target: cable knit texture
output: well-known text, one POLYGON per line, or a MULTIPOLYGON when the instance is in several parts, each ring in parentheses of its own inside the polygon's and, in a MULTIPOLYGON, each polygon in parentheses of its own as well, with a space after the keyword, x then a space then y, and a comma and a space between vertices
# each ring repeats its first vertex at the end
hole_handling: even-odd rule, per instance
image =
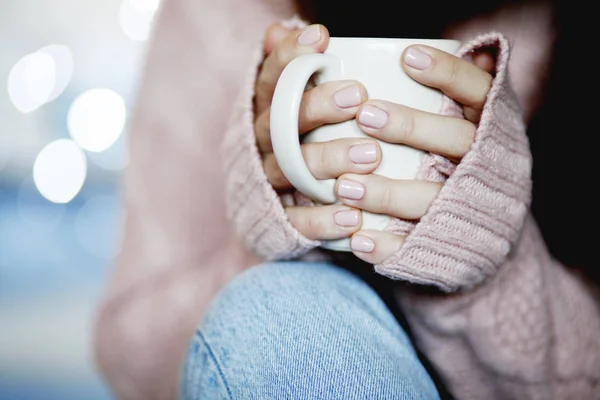
POLYGON ((396 297, 412 329, 416 343, 436 368, 451 393, 459 400, 512 400, 556 400, 577 399, 600 400, 600 289, 597 284, 586 280, 558 263, 549 256, 540 233, 532 217, 528 215, 518 244, 495 275, 474 290, 449 294, 425 292, 415 287, 398 285, 396 297))
POLYGON ((438 197, 408 236, 399 252, 376 267, 377 272, 396 279, 402 279, 421 284, 435 285, 443 290, 452 291, 462 288, 468 289, 494 274, 518 239, 523 221, 530 203, 532 162, 521 111, 508 79, 509 42, 500 33, 490 33, 479 36, 465 46, 462 55, 482 47, 497 48, 496 73, 484 107, 473 145, 470 150, 454 170, 439 158, 426 162, 419 175, 419 179, 445 180, 445 174, 449 175, 438 197), (446 171, 433 177, 430 171, 432 165, 446 165, 446 171))

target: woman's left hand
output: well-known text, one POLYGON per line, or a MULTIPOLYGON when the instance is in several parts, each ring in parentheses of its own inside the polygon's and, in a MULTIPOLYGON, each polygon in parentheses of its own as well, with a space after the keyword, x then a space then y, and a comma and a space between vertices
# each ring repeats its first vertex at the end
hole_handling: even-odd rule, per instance
MULTIPOLYGON (((406 49, 402 58, 402 65, 407 74, 421 84, 438 89, 463 106, 465 120, 421 111, 398 104, 379 100, 368 100, 357 112, 356 121, 363 132, 380 140, 392 143, 400 143, 444 156, 458 163, 471 147, 480 116, 493 80, 491 73, 495 65, 491 55, 484 53, 473 54, 473 63, 437 49, 421 45, 415 45, 406 49)), ((338 197, 344 204, 367 211, 405 219, 418 220, 423 216, 442 188, 443 183, 415 180, 395 180, 375 175, 345 174, 338 178, 336 188, 338 197)), ((351 237, 352 252, 358 257, 372 264, 378 264, 397 252, 404 241, 404 237, 387 232, 371 230, 360 230, 351 237)))

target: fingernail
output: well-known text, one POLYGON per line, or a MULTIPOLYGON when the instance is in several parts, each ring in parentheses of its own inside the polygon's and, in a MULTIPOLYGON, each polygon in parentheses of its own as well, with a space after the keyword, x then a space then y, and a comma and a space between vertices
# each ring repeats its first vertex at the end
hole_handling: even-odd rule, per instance
POLYGON ((353 251, 368 253, 372 252, 375 246, 373 240, 363 236, 354 235, 351 240, 350 246, 353 251))
POLYGON ((337 225, 344 227, 353 227, 358 225, 359 219, 359 215, 357 210, 346 210, 337 212, 334 216, 334 220, 337 225))
POLYGON ((359 87, 356 85, 352 85, 341 89, 335 92, 333 97, 336 105, 341 108, 346 108, 358 106, 362 103, 362 96, 359 87))
POLYGON ((377 158, 377 153, 375 144, 364 144, 360 145, 352 146, 349 151, 349 156, 351 160, 355 163, 360 164, 366 164, 375 162, 377 158))
POLYGON ((342 180, 339 185, 337 193, 341 197, 348 199, 357 200, 361 199, 364 195, 365 190, 363 185, 352 181, 346 180, 342 180))
POLYGON ((320 27, 316 25, 312 25, 308 27, 298 36, 297 40, 298 44, 303 46, 313 44, 319 41, 321 37, 320 27))
POLYGON ((416 69, 421 70, 427 69, 431 65, 432 61, 431 57, 427 54, 415 48, 411 47, 405 53, 404 62, 409 66, 416 69))
POLYGON ((358 118, 359 123, 368 127, 378 129, 383 127, 387 122, 388 116, 386 112, 378 108, 368 104, 362 108, 358 118))

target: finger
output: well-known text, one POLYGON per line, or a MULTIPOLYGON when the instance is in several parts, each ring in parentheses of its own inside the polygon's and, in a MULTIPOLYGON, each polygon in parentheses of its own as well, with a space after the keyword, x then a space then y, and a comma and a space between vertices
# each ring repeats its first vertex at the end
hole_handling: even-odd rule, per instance
POLYGON ((385 231, 367 230, 360 230, 353 235, 350 242, 350 246, 353 253, 359 258, 371 264, 379 264, 398 252, 405 240, 405 236, 396 235, 385 231))
POLYGON ((311 25, 301 30, 293 31, 277 44, 264 61, 258 76, 255 88, 255 109, 256 115, 260 115, 270 104, 271 100, 278 78, 283 70, 291 60, 300 55, 317 52, 322 52, 326 49, 329 39, 329 35, 327 29, 322 25, 311 25))
POLYGON ((492 75, 468 61, 432 47, 421 45, 414 45, 409 47, 403 52, 402 63, 407 74, 417 81, 425 85, 439 89, 448 96, 464 106, 465 117, 472 122, 478 122, 488 93, 492 83, 492 75))
POLYGON ((338 178, 336 185, 336 192, 339 199, 345 204, 366 211, 393 216, 394 217, 413 220, 421 218, 426 212, 430 205, 437 196, 442 187, 442 183, 419 180, 394 180, 374 174, 367 175, 345 174, 338 178))
POLYGON ((369 100, 359 110, 357 116, 357 123, 361 130, 367 134, 386 142, 404 144, 447 157, 454 160, 460 160, 469 150, 473 142, 476 130, 476 125, 466 119, 450 117, 426 112, 390 102, 378 100, 369 100))
MULTIPOLYGON (((308 168, 316 179, 325 179, 336 178, 345 173, 367 174, 373 172, 380 164, 382 157, 381 149, 376 141, 368 138, 347 138, 324 142, 303 144, 301 148, 303 156, 308 168)), ((263 166, 268 180, 276 190, 290 189, 291 185, 281 170, 273 153, 265 153, 263 157, 263 166)))
POLYGON ((268 56, 273 50, 277 44, 292 32, 292 29, 285 27, 279 23, 274 24, 270 25, 265 34, 265 38, 263 44, 263 48, 265 56, 268 56))
MULTIPOLYGON (((332 81, 317 86, 304 92, 301 102, 299 114, 299 134, 305 133, 324 124, 342 122, 354 118, 359 107, 367 98, 367 92, 363 85, 355 81, 332 81)), ((255 134, 259 148, 261 152, 273 151, 270 136, 270 106, 258 117, 255 123, 255 134)))
POLYGON ((474 65, 490 74, 493 74, 495 67, 495 59, 493 55, 487 52, 481 51, 477 52, 474 52, 471 56, 474 65))
POLYGON ((328 240, 339 239, 349 237, 361 227, 362 219, 360 210, 353 209, 342 205, 323 205, 325 206, 303 207, 288 207, 286 210, 290 223, 301 233, 310 240, 328 240))

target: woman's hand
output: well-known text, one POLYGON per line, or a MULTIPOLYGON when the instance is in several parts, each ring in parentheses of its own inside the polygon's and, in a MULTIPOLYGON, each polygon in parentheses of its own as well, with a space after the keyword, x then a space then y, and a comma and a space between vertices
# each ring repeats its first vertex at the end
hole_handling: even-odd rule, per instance
MULTIPOLYGON (((458 162, 470 149, 486 98, 492 83, 493 58, 487 53, 473 54, 473 63, 427 46, 415 45, 410 47, 403 53, 402 65, 407 74, 420 83, 438 89, 463 106, 465 119, 459 119, 416 110, 402 105, 380 100, 369 100, 360 107, 356 119, 361 130, 372 137, 391 143, 400 143, 441 155, 458 162)), ((413 180, 394 180, 376 175, 343 174, 336 182, 337 197, 346 205, 368 211, 411 220, 420 220, 440 191, 443 184, 434 182, 413 180)), ((397 252, 405 238, 385 231, 361 230, 352 235, 351 246, 356 256, 372 264, 380 263, 397 252)))
MULTIPOLYGON (((277 191, 284 191, 290 189, 291 185, 280 170, 272 150, 270 135, 270 104, 277 81, 283 70, 290 61, 299 55, 324 51, 328 45, 329 33, 323 25, 311 25, 303 29, 293 31, 275 23, 267 30, 265 40, 265 59, 259 72, 255 87, 255 133, 258 147, 261 154, 265 171, 269 181, 277 191)), ((344 173, 367 174, 376 169, 381 160, 381 151, 376 141, 369 138, 347 138, 328 142, 302 145, 302 151, 309 169, 317 179, 337 178, 344 173)), ((305 91, 301 104, 299 122, 300 135, 324 124, 341 122, 354 118, 359 107, 367 98, 367 90, 357 81, 337 81, 322 84, 305 91)), ((315 207, 287 207, 286 210, 291 224, 309 239, 318 240, 338 239, 350 236, 359 229, 361 222, 361 211, 351 206, 338 204, 315 207)))

